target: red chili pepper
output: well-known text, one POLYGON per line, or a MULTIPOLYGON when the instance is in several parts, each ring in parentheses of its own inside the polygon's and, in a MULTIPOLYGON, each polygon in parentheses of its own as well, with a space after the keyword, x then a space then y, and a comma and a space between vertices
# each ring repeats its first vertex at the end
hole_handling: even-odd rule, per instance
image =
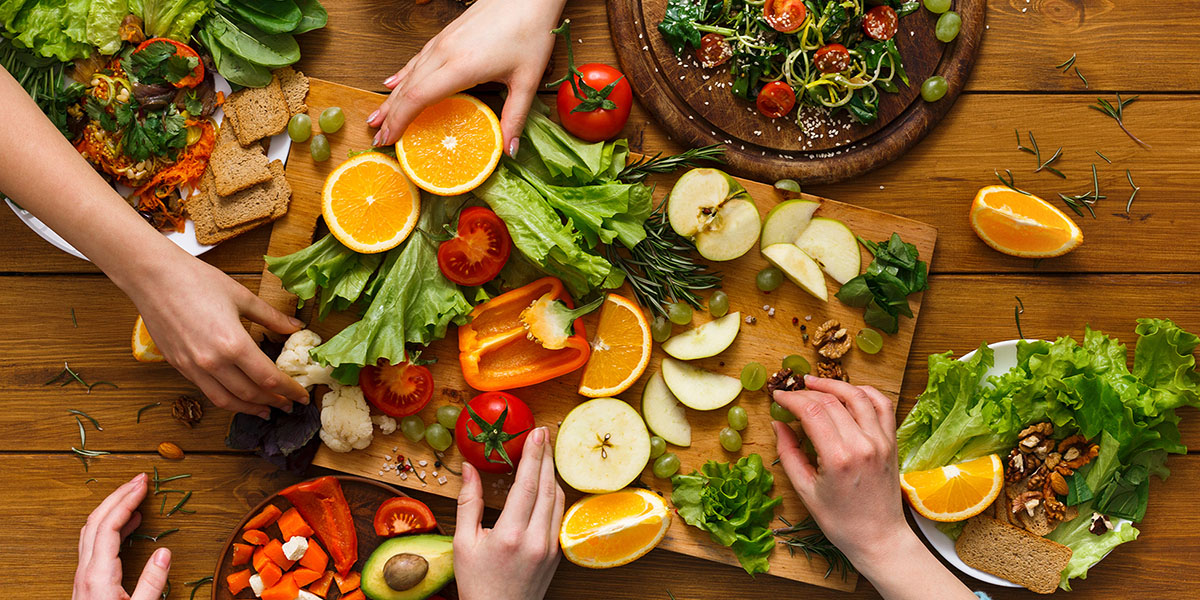
POLYGON ((357 559, 357 536, 353 518, 339 482, 335 477, 326 476, 294 485, 282 491, 281 495, 287 499, 313 529, 317 538, 323 545, 332 559, 337 572, 343 576, 349 573, 357 559))

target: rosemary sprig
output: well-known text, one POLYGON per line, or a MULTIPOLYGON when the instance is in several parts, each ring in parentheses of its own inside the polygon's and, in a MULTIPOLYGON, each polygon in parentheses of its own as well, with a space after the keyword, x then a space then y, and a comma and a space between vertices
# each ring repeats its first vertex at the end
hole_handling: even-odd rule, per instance
POLYGON ((1122 100, 1119 91, 1116 95, 1116 105, 1103 98, 1098 98, 1098 103, 1094 105, 1089 105, 1089 108, 1100 112, 1115 120, 1119 126, 1132 140, 1146 148, 1152 147, 1137 137, 1128 130, 1123 122, 1123 109, 1137 100, 1139 96, 1135 96, 1122 100))
POLYGON ((185 585, 192 586, 192 589, 188 600, 194 600, 196 594, 200 587, 213 581, 213 576, 206 576, 206 577, 190 582, 185 582, 185 585))
POLYGON ((78 325, 74 308, 70 308, 70 313, 73 325, 74 328, 78 328, 78 325))
POLYGON ((1131 172, 1127 169, 1126 171, 1127 179, 1130 185, 1133 190, 1130 196, 1125 210, 1126 214, 1129 214, 1133 202, 1136 195, 1140 189, 1133 181, 1131 176, 1131 172))
POLYGON ((1077 54, 1073 53, 1071 57, 1062 63, 1056 66, 1055 68, 1060 69, 1065 73, 1068 70, 1073 66, 1077 58, 1077 54))
POLYGON ((99 480, 95 478, 90 478, 85 481, 85 485, 89 484, 93 482, 98 482, 99 480))
POLYGON ((82 422, 78 417, 74 417, 77 422, 81 441, 80 447, 86 447, 86 432, 82 422))
POLYGON ((161 539, 180 530, 179 528, 171 528, 153 536, 135 532, 129 535, 128 540, 131 545, 134 539, 140 539, 147 540, 151 542, 157 542, 161 539))
POLYGON ((78 421, 78 417, 82 417, 90 421, 97 431, 103 431, 103 429, 100 425, 97 420, 86 413, 82 411, 75 409, 68 409, 67 411, 69 414, 76 415, 78 421))
POLYGON ((1098 150, 1094 152, 1107 163, 1111 165, 1112 161, 1102 153, 1098 150))
POLYGON ((185 514, 194 514, 195 511, 188 510, 183 508, 185 504, 189 501, 193 493, 192 491, 187 491, 174 507, 164 515, 169 517, 177 512, 181 512, 185 514))
POLYGON ((146 405, 138 409, 136 416, 136 423, 140 424, 140 420, 143 413, 144 412, 149 409, 160 406, 162 402, 155 402, 146 405))
POLYGON ((167 600, 170 594, 171 589, 171 585, 170 580, 167 580, 165 587, 163 591, 160 596, 161 600, 167 600))
POLYGON ((1089 192, 1072 196, 1068 196, 1062 193, 1059 193, 1060 198, 1079 216, 1084 216, 1080 208, 1086 208, 1092 217, 1097 218, 1092 206, 1099 200, 1106 199, 1106 196, 1100 194, 1096 167, 1094 163, 1091 165, 1093 178, 1093 189, 1089 192))
POLYGON ((1032 195, 1031 193, 1015 187, 1013 175, 1009 169, 1004 169, 1008 179, 1006 179, 997 172, 995 170, 996 177, 1006 186, 1014 191, 1018 192, 1025 195, 1032 195))
POLYGON ((1023 314, 1024 310, 1023 302, 1019 296, 1015 296, 1017 304, 1014 307, 1014 318, 1018 331, 1019 339, 1025 339, 1021 326, 1020 316, 1023 314))
POLYGON ((1039 166, 1034 170, 1035 173, 1046 170, 1055 174, 1065 179, 1065 175, 1055 168, 1050 166, 1062 156, 1062 147, 1059 147, 1052 157, 1044 161, 1042 161, 1039 147, 1031 131, 1027 132, 1032 147, 1027 147, 1022 144, 1019 133, 1014 128, 1014 132, 1017 133, 1018 149, 1034 155, 1039 166))
POLYGON ((70 368, 68 363, 64 362, 64 369, 55 376, 43 383, 43 387, 55 383, 59 383, 60 387, 65 387, 73 382, 77 382, 86 388, 89 395, 93 388, 100 385, 108 385, 115 389, 120 389, 116 384, 106 381, 98 381, 90 384, 85 381, 79 373, 70 368))
POLYGON ((1075 73, 1083 83, 1085 86, 1085 88, 1090 88, 1090 85, 1088 81, 1078 69, 1076 66, 1074 70, 1075 73))
POLYGON ((183 493, 178 490, 161 490, 161 484, 191 477, 192 475, 189 473, 182 474, 165 478, 160 478, 156 465, 153 471, 154 475, 151 480, 154 486, 154 493, 157 494, 165 492, 176 491, 183 493))
POLYGON ((75 453, 77 456, 89 458, 112 454, 106 451, 91 450, 73 447, 71 447, 71 451, 75 453))
POLYGON ((794 555, 797 550, 802 551, 809 560, 815 555, 825 560, 828 564, 828 568, 824 575, 825 578, 836 571, 840 571, 844 580, 855 568, 842 551, 832 544, 810 516, 803 521, 794 525, 780 515, 779 520, 784 523, 785 527, 773 529, 772 532, 776 537, 783 538, 776 542, 787 547, 790 554, 794 555), (805 535, 796 535, 805 532, 812 532, 805 535))
POLYGON ((715 144, 698 148, 690 148, 679 154, 664 156, 660 153, 652 157, 643 157, 625 167, 619 174, 617 178, 627 183, 635 183, 643 181, 648 175, 658 173, 669 173, 681 168, 697 166, 704 161, 724 163, 722 146, 715 144))

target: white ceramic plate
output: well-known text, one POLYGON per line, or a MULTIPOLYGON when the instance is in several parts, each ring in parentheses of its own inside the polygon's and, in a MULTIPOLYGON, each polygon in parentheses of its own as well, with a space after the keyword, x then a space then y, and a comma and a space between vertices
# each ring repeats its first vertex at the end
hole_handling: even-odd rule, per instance
MULTIPOLYGON (((5 198, 8 205, 23 223, 24 223, 38 235, 55 247, 76 257, 87 260, 85 256, 31 213, 5 198)), ((216 246, 199 244, 195 236, 194 224, 190 219, 185 222, 185 232, 165 232, 165 236, 194 257, 206 252, 216 246)), ((286 164, 291 142, 286 131, 270 138, 267 153, 268 160, 279 160, 286 164)), ((231 88, 226 79, 214 72, 214 87, 216 91, 223 92, 227 97, 231 92, 231 88)), ((214 119, 219 125, 223 120, 223 111, 218 107, 213 114, 214 119)), ((117 186, 117 190, 123 197, 133 191, 123 186, 117 186)), ((186 187, 181 189, 181 193, 194 194, 196 190, 186 187)))

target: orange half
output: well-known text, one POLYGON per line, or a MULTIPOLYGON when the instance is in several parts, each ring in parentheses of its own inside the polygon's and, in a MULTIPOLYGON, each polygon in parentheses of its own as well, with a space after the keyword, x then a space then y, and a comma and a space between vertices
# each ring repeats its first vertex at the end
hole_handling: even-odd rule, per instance
POLYGON ((1039 197, 1020 193, 1006 186, 995 185, 982 188, 977 194, 971 207, 970 218, 974 231, 987 245, 1000 252, 1018 257, 1041 258, 1060 256, 1079 246, 1083 240, 1082 231, 1065 213, 1039 197))
POLYGON ((131 345, 134 358, 140 362, 164 362, 165 358, 151 337, 147 329, 141 316, 138 315, 133 329, 131 345))
POLYGON ((502 152, 502 134, 499 121, 493 111, 480 100, 465 94, 455 94, 423 110, 406 129, 396 145, 397 156, 406 175, 421 189, 437 195, 457 195, 473 190, 484 182, 497 166, 502 152))
POLYGON ((931 520, 945 522, 961 521, 982 513, 998 496, 1003 487, 1003 468, 999 455, 994 454, 956 464, 922 471, 901 474, 901 486, 914 509, 920 514, 931 520))
POLYGON ((648 490, 628 488, 611 493, 588 496, 577 502, 565 513, 560 534, 560 543, 565 557, 575 564, 590 568, 608 568, 627 564, 646 554, 662 540, 670 524, 670 512, 662 498, 648 490))
POLYGON ((322 196, 322 213, 328 227, 335 237, 348 248, 363 253, 377 253, 391 249, 403 242, 413 230, 419 217, 420 203, 419 191, 404 175, 398 162, 386 155, 376 152, 365 152, 347 160, 336 168, 326 180, 322 196))
POLYGON ((608 294, 601 308, 597 330, 591 342, 592 351, 584 369, 578 393, 586 397, 597 398, 614 396, 630 388, 643 373, 649 364, 652 346, 649 322, 641 309, 634 301, 616 294, 608 294))

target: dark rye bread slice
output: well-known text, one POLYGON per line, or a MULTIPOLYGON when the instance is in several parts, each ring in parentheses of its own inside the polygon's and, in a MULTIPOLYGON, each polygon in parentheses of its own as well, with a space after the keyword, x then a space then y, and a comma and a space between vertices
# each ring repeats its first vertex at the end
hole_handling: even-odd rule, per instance
POLYGON ((251 230, 260 225, 266 223, 268 219, 243 224, 236 227, 225 229, 219 228, 215 223, 213 206, 215 195, 213 176, 210 168, 205 170, 198 193, 192 195, 184 201, 185 208, 194 223, 196 239, 200 243, 206 245, 214 245, 251 230))
POLYGON ((956 553, 967 565, 1005 579, 1040 594, 1050 594, 1058 589, 1061 573, 1067 566, 1073 553, 1070 548, 1048 539, 1034 535, 1022 529, 983 515, 970 518, 955 545, 956 553))
POLYGON ((272 174, 268 167, 268 160, 264 153, 260 144, 256 143, 244 147, 238 142, 232 126, 226 125, 221 126, 215 147, 210 158, 209 164, 213 172, 216 192, 221 196, 228 196, 257 184, 271 180, 272 174))
POLYGON ((285 129, 290 118, 287 101, 281 88, 279 77, 273 76, 270 84, 262 88, 245 88, 230 95, 223 106, 226 119, 232 124, 238 140, 244 147, 256 141, 280 133, 285 129))
POLYGON ((308 112, 308 107, 305 101, 309 90, 309 80, 303 73, 295 70, 290 65, 276 70, 274 74, 278 77, 290 114, 294 115, 308 112))
POLYGON ((285 177, 282 163, 277 160, 268 164, 269 180, 228 196, 214 195, 214 221, 219 228, 229 228, 261 219, 273 217, 281 203, 286 205, 291 193, 290 187, 285 177))

